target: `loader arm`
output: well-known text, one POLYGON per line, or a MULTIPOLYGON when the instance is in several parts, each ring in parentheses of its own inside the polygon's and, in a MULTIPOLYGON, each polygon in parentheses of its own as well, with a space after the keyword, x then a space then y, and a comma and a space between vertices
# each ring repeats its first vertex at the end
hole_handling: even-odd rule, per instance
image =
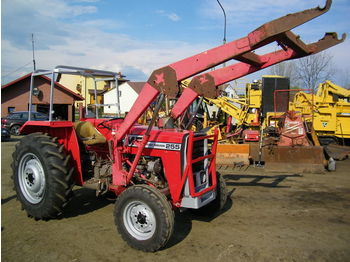
POLYGON ((209 104, 214 104, 224 112, 236 119, 238 125, 246 124, 246 117, 248 112, 247 107, 247 105, 243 105, 243 108, 240 108, 234 104, 232 103, 235 102, 227 97, 219 97, 214 99, 210 98, 205 98, 204 101, 209 104))
POLYGON ((325 38, 316 43, 308 45, 301 41, 298 36, 294 35, 290 30, 328 11, 333 1, 327 0, 326 5, 322 8, 318 7, 287 15, 266 23, 253 31, 244 37, 208 50, 198 54, 171 64, 162 68, 155 70, 151 75, 122 124, 118 129, 117 140, 121 141, 130 128, 147 109, 159 93, 163 93, 170 97, 177 97, 181 92, 179 82, 229 60, 234 59, 242 62, 233 67, 226 67, 224 71, 213 71, 212 74, 204 74, 191 80, 193 83, 181 95, 171 113, 172 117, 176 119, 183 113, 198 95, 204 95, 208 97, 216 97, 219 83, 224 83, 275 64, 286 60, 305 56, 322 51, 345 40, 345 34, 341 40, 337 39, 336 34, 327 34, 325 38), (281 51, 268 54, 264 56, 259 56, 251 51, 275 41, 284 48, 281 51), (224 73, 223 77, 219 76, 220 73, 224 73))
POLYGON ((281 62, 304 57, 313 54, 315 54, 344 41, 347 34, 343 34, 341 39, 338 38, 336 33, 326 33, 324 37, 318 41, 304 46, 310 52, 308 53, 300 52, 300 50, 284 46, 284 49, 259 56, 253 53, 245 54, 244 57, 248 57, 248 55, 253 62, 253 56, 255 62, 247 63, 249 61, 244 62, 240 62, 229 66, 195 76, 191 81, 188 87, 184 91, 172 109, 171 114, 173 118, 177 119, 194 100, 198 96, 203 96, 211 98, 217 97, 218 93, 218 86, 244 76, 266 68, 281 62))
POLYGON ((294 96, 293 100, 290 104, 289 106, 289 110, 299 111, 303 114, 311 114, 313 110, 315 112, 319 112, 318 104, 320 99, 316 96, 312 97, 312 94, 308 94, 302 91, 298 91, 294 96))
POLYGON ((327 102, 326 100, 332 101, 333 100, 332 95, 333 94, 341 97, 350 98, 350 90, 344 88, 335 84, 328 80, 324 83, 319 84, 318 90, 317 91, 316 96, 320 98, 321 101, 327 102))

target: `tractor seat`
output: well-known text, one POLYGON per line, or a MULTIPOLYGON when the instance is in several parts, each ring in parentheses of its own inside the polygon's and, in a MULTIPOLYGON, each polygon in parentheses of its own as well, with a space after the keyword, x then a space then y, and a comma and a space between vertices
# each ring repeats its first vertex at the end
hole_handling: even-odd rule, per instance
POLYGON ((86 145, 92 145, 101 144, 106 142, 106 138, 93 126, 91 122, 85 121, 79 121, 74 123, 74 127, 77 135, 82 142, 86 145))

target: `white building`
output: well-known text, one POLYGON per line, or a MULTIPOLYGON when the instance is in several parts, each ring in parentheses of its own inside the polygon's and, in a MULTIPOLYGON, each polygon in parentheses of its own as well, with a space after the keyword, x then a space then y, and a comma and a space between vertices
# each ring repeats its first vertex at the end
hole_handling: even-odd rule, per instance
MULTIPOLYGON (((145 84, 147 82, 131 82, 129 81, 119 85, 119 94, 120 106, 121 114, 125 114, 125 113, 130 111, 131 108, 138 96, 141 90, 145 84)), ((104 93, 104 104, 106 104, 109 106, 104 106, 104 113, 109 114, 114 114, 118 112, 117 105, 117 90, 115 87, 110 90, 104 93)))

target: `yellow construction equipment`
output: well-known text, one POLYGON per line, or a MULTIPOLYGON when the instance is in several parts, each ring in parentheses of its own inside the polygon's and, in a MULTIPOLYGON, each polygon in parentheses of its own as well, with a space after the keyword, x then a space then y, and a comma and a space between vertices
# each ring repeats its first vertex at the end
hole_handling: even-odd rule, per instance
MULTIPOLYGON (((306 132, 311 130, 306 129, 299 113, 295 113, 288 111, 290 97, 289 78, 280 76, 264 76, 261 80, 246 84, 245 96, 237 98, 232 98, 225 96, 220 96, 214 99, 208 98, 203 98, 206 103, 217 107, 229 117, 234 118, 234 128, 228 132, 228 129, 221 128, 224 132, 223 138, 217 152, 217 159, 218 165, 234 165, 238 163, 242 163, 246 165, 250 161, 261 162, 265 162, 265 168, 271 171, 278 171, 288 166, 297 172, 322 172, 326 163, 323 152, 323 148, 316 143, 309 143, 306 132), (257 142, 240 146, 231 144, 238 141, 243 143, 248 142, 257 142), (234 135, 236 136, 234 140, 230 139, 234 135), (305 141, 299 144, 299 140, 305 141), (294 130, 294 126, 299 128, 294 130), (271 145, 270 141, 275 141, 271 145), (272 130, 271 133, 266 130, 272 130), (285 142, 286 139, 291 142, 285 142)), ((212 122, 208 125, 220 125, 225 127, 225 123, 220 121, 212 122)), ((204 127, 207 125, 204 120, 204 127)))
POLYGON ((283 114, 288 110, 288 97, 283 103, 279 103, 279 106, 275 107, 274 104, 274 91, 277 90, 289 88, 289 80, 287 77, 271 75, 264 75, 261 80, 255 81, 252 83, 247 83, 244 96, 239 98, 232 98, 225 96, 221 96, 214 99, 207 98, 203 99, 206 103, 215 105, 223 112, 229 116, 229 124, 232 117, 235 128, 223 136, 225 138, 231 137, 236 134, 235 141, 244 142, 258 142, 260 138, 260 131, 270 125, 274 125, 274 119, 281 116, 283 114))
POLYGON ((350 91, 333 83, 330 81, 326 81, 325 83, 321 83, 318 88, 317 93, 314 95, 301 91, 295 94, 293 101, 289 104, 289 109, 301 112, 305 120, 312 125, 321 143, 326 145, 330 143, 343 144, 349 144, 350 134, 350 91))

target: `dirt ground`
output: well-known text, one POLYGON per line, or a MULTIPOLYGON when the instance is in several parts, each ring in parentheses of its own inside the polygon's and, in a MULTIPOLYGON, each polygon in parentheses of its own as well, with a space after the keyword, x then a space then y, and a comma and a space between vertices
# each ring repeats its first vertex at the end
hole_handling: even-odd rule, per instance
POLYGON ((265 173, 262 168, 250 168, 244 171, 232 170, 222 172, 229 188, 234 191, 223 212, 214 217, 204 219, 185 212, 176 214, 175 234, 164 249, 155 253, 146 253, 131 249, 117 234, 112 215, 114 199, 95 198, 94 192, 87 189, 75 188, 75 196, 66 208, 62 217, 48 221, 36 221, 27 217, 25 212, 21 210, 12 187, 10 163, 16 140, 1 143, 1 241, 2 261, 60 261, 85 261, 210 261, 216 262, 223 261, 350 261, 350 159, 337 163, 337 172, 321 174, 294 174, 292 169, 289 173, 265 173))

